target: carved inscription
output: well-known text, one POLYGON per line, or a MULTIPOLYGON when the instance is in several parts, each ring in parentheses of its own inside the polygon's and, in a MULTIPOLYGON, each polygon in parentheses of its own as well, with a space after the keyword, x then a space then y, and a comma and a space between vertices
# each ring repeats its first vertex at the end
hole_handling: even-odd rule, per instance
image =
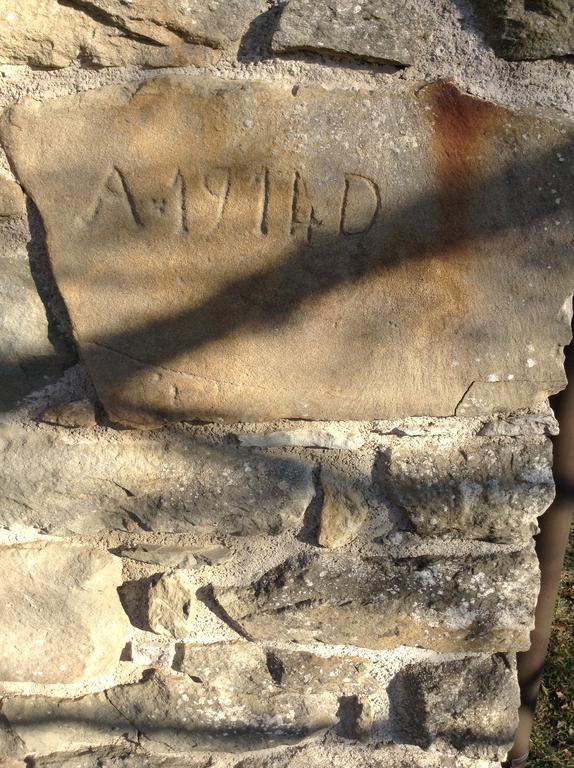
MULTIPOLYGON (((177 170, 170 185, 162 187, 149 197, 139 197, 137 190, 137 179, 131 185, 127 176, 115 165, 102 182, 91 214, 87 218, 88 224, 102 219, 108 225, 110 216, 114 216, 116 222, 136 231, 152 224, 164 223, 174 233, 208 237, 227 223, 235 225, 239 221, 257 235, 265 238, 274 231, 311 243, 313 232, 324 223, 319 211, 323 200, 316 201, 309 182, 298 169, 287 176, 268 167, 250 171, 220 168, 205 171, 198 169, 188 172, 177 170)), ((348 173, 341 176, 339 209, 336 213, 340 236, 354 236, 369 232, 381 212, 381 199, 378 183, 363 175, 348 173)))

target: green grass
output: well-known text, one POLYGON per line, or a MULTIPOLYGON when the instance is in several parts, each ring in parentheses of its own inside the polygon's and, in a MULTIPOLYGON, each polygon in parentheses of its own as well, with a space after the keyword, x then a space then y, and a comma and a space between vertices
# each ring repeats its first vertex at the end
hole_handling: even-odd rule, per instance
POLYGON ((542 691, 539 698, 530 747, 531 753, 529 768, 574 768, 574 527, 571 532, 569 549, 566 558, 549 651, 544 671, 542 691))

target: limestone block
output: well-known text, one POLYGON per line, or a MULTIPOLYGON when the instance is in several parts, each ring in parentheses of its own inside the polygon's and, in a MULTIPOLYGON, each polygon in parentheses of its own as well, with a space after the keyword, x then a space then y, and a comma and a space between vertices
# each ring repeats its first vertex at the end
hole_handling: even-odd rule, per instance
POLYGON ((204 565, 214 565, 229 558, 231 554, 229 549, 221 547, 209 549, 197 547, 190 547, 150 544, 141 544, 131 547, 121 547, 113 552, 117 555, 141 562, 156 564, 168 568, 185 568, 190 569, 200 567, 204 565))
POLYGON ((407 0, 399 5, 391 0, 337 0, 328 2, 312 0, 289 0, 282 13, 277 30, 273 37, 272 47, 276 52, 313 51, 354 57, 373 62, 383 62, 407 66, 412 63, 418 47, 428 30, 429 18, 424 12, 424 4, 407 0))
POLYGON ((305 511, 315 493, 312 475, 312 464, 292 457, 254 455, 246 449, 208 442, 183 431, 159 434, 83 432, 81 436, 71 431, 44 426, 24 427, 15 425, 0 428, 0 525, 11 530, 38 530, 57 535, 73 533, 89 534, 109 529, 199 533, 272 534, 301 527, 305 511))
POLYGON ((471 538, 507 543, 530 541, 537 530, 537 518, 545 512, 554 498, 554 483, 552 473, 552 443, 544 436, 532 439, 477 437, 460 443, 447 439, 400 439, 381 455, 377 472, 380 488, 405 516, 416 533, 424 537, 471 538))
POLYGON ((191 63, 200 64, 214 63, 219 58, 214 50, 236 45, 251 21, 265 7, 261 0, 218 0, 206 3, 201 0, 189 0, 184 4, 167 0, 140 0, 134 5, 118 0, 70 0, 64 3, 57 0, 4 0, 1 9, 2 40, 0 44, 0 64, 27 64, 38 67, 61 68, 76 62, 96 66, 140 65, 149 67, 180 66, 191 63))
POLYGON ((504 760, 512 745, 517 726, 520 697, 515 665, 508 657, 498 654, 494 656, 480 659, 452 661, 431 665, 411 665, 395 676, 390 686, 391 711, 390 718, 394 736, 397 741, 428 748, 431 744, 444 750, 484 758, 504 760))
POLYGON ((350 542, 357 536, 368 515, 368 506, 364 496, 346 477, 322 469, 320 481, 323 494, 323 498, 319 518, 317 536, 317 543, 321 546, 329 548, 337 548, 350 542))
POLYGON ((14 181, 4 176, 0 175, 0 219, 4 218, 19 217, 24 216, 26 211, 25 204, 25 196, 20 186, 14 181))
POLYGON ((125 736, 133 741, 137 738, 137 732, 132 724, 115 710, 106 692, 90 694, 77 698, 62 698, 43 696, 23 696, 3 699, 2 710, 13 731, 24 744, 26 754, 33 752, 48 755, 55 752, 66 750, 70 752, 86 747, 97 747, 117 743, 125 736))
MULTIPOLYGON (((211 751, 214 758, 240 752, 249 760, 249 753, 263 748, 265 757, 276 756, 279 766, 284 758, 294 758, 298 752, 276 748, 299 744, 301 750, 313 755, 313 737, 330 736, 316 740, 314 745, 354 743, 357 759, 367 757, 360 742, 385 749, 395 740, 406 747, 420 746, 439 755, 457 754, 453 766, 464 765, 465 757, 497 758, 507 745, 515 725, 518 690, 513 663, 499 655, 440 662, 430 660, 411 664, 390 677, 380 676, 376 662, 348 655, 325 657, 306 652, 265 649, 244 641, 233 644, 184 647, 183 663, 184 675, 162 670, 148 670, 138 682, 114 686, 106 691, 72 699, 43 696, 16 696, 3 700, 6 721, 27 752, 36 754, 117 745, 139 733, 146 752, 158 754, 190 753, 191 759, 211 751), (382 730, 377 715, 381 707, 390 713, 390 730, 382 730), (471 695, 472 689, 482 692, 484 700, 478 703, 471 695), (414 727, 416 716, 420 718, 418 731, 414 727), (389 697, 390 709, 383 703, 389 697)), ((352 765, 372 764, 353 760, 352 765)))
POLYGON ((129 424, 155 424, 172 419, 263 421, 285 418, 336 420, 453 415, 460 405, 466 415, 527 407, 563 387, 562 346, 570 340, 571 243, 574 209, 572 126, 553 119, 510 111, 459 92, 453 85, 397 82, 377 91, 328 89, 186 76, 104 88, 79 95, 16 105, 2 117, 1 138, 22 185, 40 209, 46 227, 54 275, 69 309, 81 352, 110 418, 129 424))
POLYGON ((152 631, 160 635, 191 642, 204 642, 208 643, 238 638, 237 632, 213 612, 197 594, 201 587, 200 583, 194 578, 193 572, 182 569, 178 569, 163 574, 148 590, 148 608, 147 622, 152 631))
POLYGON ((571 55, 574 51, 574 0, 473 0, 489 41, 499 55, 511 60, 538 59, 571 55))
POLYGON ((121 561, 105 552, 94 548, 56 543, 39 543, 0 548, 0 587, 2 594, 0 601, 0 621, 2 625, 3 641, 0 647, 0 681, 63 683, 98 677, 112 672, 118 664, 125 642, 129 624, 119 601, 117 587, 121 582, 121 561))
POLYGON ((537 561, 533 548, 516 552, 460 557, 417 557, 388 560, 381 558, 358 559, 332 552, 302 555, 288 560, 246 585, 213 588, 215 599, 241 631, 254 639, 268 641, 278 637, 300 643, 344 644, 377 650, 407 645, 442 651, 510 651, 528 649, 539 585, 537 561))
POLYGON ((500 768, 500 762, 480 760, 425 750, 405 745, 390 745, 374 748, 342 740, 323 743, 316 741, 308 744, 284 747, 233 756, 221 756, 211 753, 178 755, 171 753, 164 756, 156 754, 150 755, 132 746, 109 748, 70 753, 59 752, 48 756, 35 756, 33 768, 228 768, 307 768, 311 765, 315 768, 500 768))
POLYGON ((338 450, 358 450, 364 445, 365 439, 359 428, 350 424, 336 424, 328 425, 323 424, 319 425, 311 425, 307 428, 302 428, 286 430, 279 430, 258 434, 242 434, 238 435, 239 444, 246 447, 272 448, 291 447, 305 447, 338 450))
POLYGON ((92 427, 96 425, 96 417, 94 404, 87 399, 83 399, 55 406, 52 406, 44 410, 41 415, 41 420, 47 423, 72 428, 92 427))
POLYGON ((4 226, 0 218, 0 267, 2 274, 0 285, 0 366, 0 407, 2 411, 12 410, 28 393, 45 385, 64 369, 66 361, 57 354, 48 337, 48 323, 45 310, 35 285, 25 253, 3 253, 4 226))

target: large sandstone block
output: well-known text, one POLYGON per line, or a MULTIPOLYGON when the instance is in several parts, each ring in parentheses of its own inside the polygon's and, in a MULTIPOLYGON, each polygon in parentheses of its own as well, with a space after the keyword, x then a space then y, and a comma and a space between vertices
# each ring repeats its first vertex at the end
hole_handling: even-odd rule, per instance
POLYGON ((447 538, 474 538, 488 541, 512 543, 518 541, 529 542, 538 529, 537 518, 545 512, 554 498, 554 483, 552 473, 552 444, 546 436, 522 440, 514 437, 474 437, 461 442, 443 438, 405 438, 395 440, 393 446, 384 451, 377 463, 377 479, 380 489, 401 511, 414 531, 422 537, 441 536, 447 538))
POLYGON ((0 428, 0 525, 13 531, 40 531, 54 535, 91 534, 108 529, 161 531, 174 533, 275 534, 288 529, 297 530, 302 526, 305 512, 315 493, 311 463, 289 456, 262 456, 234 446, 210 443, 189 433, 103 435, 87 431, 77 436, 64 429, 14 426, 0 428))
POLYGON ((442 651, 514 651, 528 648, 539 584, 537 561, 533 548, 521 551, 462 557, 415 557, 393 560, 381 558, 358 559, 335 553, 305 554, 286 561, 246 585, 213 588, 215 599, 242 632, 256 640, 270 641, 278 637, 301 643, 321 642, 326 644, 347 645, 378 650, 407 645, 442 651))
POLYGON ((38 206, 45 222, 54 275, 69 309, 77 340, 102 402, 113 419, 134 425, 186 418, 262 421, 280 417, 355 419, 484 412, 528 406, 563 387, 562 345, 570 339, 571 245, 573 207, 571 126, 527 114, 518 114, 460 93, 453 85, 441 82, 425 87, 401 82, 378 91, 346 91, 188 77, 156 80, 12 107, 2 119, 1 138, 23 186, 38 206))
POLYGON ((128 631, 129 623, 120 603, 117 588, 121 583, 121 561, 105 552, 94 548, 56 543, 39 543, 0 548, 0 622, 2 626, 2 642, 0 646, 0 681, 47 683, 65 683, 98 677, 113 672, 119 662, 128 631))
POLYGON ((536 59, 565 56, 574 54, 574 0, 473 0, 488 37, 498 54, 510 60, 536 59))
POLYGON ((266 7, 262 0, 217 0, 206 3, 201 0, 187 0, 183 3, 172 0, 138 0, 134 3, 117 0, 25 0, 2 0, 2 37, 0 41, 0 63, 17 64, 27 63, 33 66, 58 68, 67 66, 76 61, 95 66, 139 65, 157 67, 216 61, 210 50, 236 46, 252 19, 266 7))
POLYGON ((139 682, 115 686, 103 692, 72 699, 41 696, 16 696, 3 700, 3 713, 18 750, 39 754, 116 744, 140 734, 146 751, 157 754, 208 753, 245 753, 293 744, 305 745, 305 740, 327 734, 332 745, 352 739, 361 754, 360 742, 380 746, 394 742, 465 756, 497 757, 510 742, 516 718, 518 688, 513 664, 502 656, 446 661, 427 660, 411 664, 389 678, 376 661, 349 656, 322 657, 306 652, 267 649, 243 642, 208 646, 185 646, 181 664, 185 675, 148 670, 139 682), (469 700, 469 692, 479 687, 484 701, 469 700), (383 713, 390 713, 389 725, 382 725, 383 713), (413 728, 416 716, 420 719, 418 731, 413 728))

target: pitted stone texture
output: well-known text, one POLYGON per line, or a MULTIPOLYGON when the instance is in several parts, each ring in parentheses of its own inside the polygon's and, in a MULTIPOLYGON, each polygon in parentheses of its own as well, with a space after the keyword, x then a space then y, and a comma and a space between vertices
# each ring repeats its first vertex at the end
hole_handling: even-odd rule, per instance
POLYGON ((218 0, 206 3, 201 0, 187 0, 186 4, 167 0, 139 0, 132 5, 118 0, 70 0, 64 3, 57 0, 4 0, 1 10, 2 38, 0 45, 0 63, 23 64, 40 67, 61 68, 76 62, 97 66, 137 65, 155 67, 214 63, 218 57, 214 50, 235 45, 264 5, 260 0, 218 0))
POLYGON ((292 558, 245 586, 214 587, 215 599, 242 631, 255 640, 269 641, 279 637, 301 643, 321 642, 327 644, 348 645, 378 650, 407 645, 442 651, 510 651, 527 649, 539 584, 537 561, 533 548, 517 552, 461 557, 417 557, 388 560, 381 558, 361 560, 336 553, 307 554, 292 558))
POLYGON ((44 410, 40 417, 42 421, 54 425, 72 428, 92 427, 96 425, 96 418, 95 407, 93 403, 86 399, 74 401, 50 407, 44 410))
POLYGON ((390 719, 394 737, 401 743, 415 744, 424 748, 434 747, 449 752, 503 761, 512 746, 517 725, 520 696, 514 661, 501 654, 490 657, 470 660, 451 661, 434 665, 414 665, 400 672, 392 681, 389 690, 391 705, 390 719))
POLYGON ((336 473, 323 469, 321 473, 320 482, 323 496, 319 518, 317 534, 317 543, 321 546, 329 548, 336 548, 349 543, 355 539, 368 516, 368 506, 364 495, 349 479, 336 473))
POLYGON ((376 91, 350 91, 188 77, 156 80, 15 106, 3 118, 1 137, 21 182, 38 206, 46 226, 54 274, 69 309, 78 342, 100 398, 112 419, 131 424, 154 424, 171 419, 264 421, 282 417, 327 420, 391 418, 407 415, 452 415, 470 387, 483 388, 464 414, 530 406, 563 386, 562 345, 570 339, 569 313, 562 311, 570 290, 572 204, 572 126, 519 113, 462 94, 451 84, 396 83, 376 91))
POLYGON ((473 0, 477 13, 489 40, 499 55, 511 60, 523 60, 567 56, 574 53, 574 0, 473 0))
POLYGON ((336 0, 328 2, 321 0, 289 0, 282 12, 277 30, 273 36, 272 47, 277 52, 304 51, 314 51, 355 57, 369 61, 408 65, 412 63, 417 51, 428 30, 429 19, 420 3, 411 0, 398 4, 392 0, 336 0))
POLYGON ((98 677, 113 672, 119 662, 129 626, 118 597, 117 588, 121 581, 121 561, 105 552, 94 548, 54 543, 43 543, 0 548, 0 617, 3 638, 0 650, 0 680, 7 681, 49 683, 65 683, 98 677))
POLYGON ((14 531, 41 531, 57 535, 73 533, 89 534, 109 529, 199 533, 254 534, 275 534, 287 529, 296 530, 302 525, 305 511, 315 494, 311 464, 293 457, 253 455, 250 450, 222 444, 212 444, 183 430, 158 434, 83 433, 81 437, 72 437, 68 430, 40 427, 4 426, 0 431, 0 525, 14 531))
POLYGON ((339 738, 353 740, 360 752, 360 741, 383 747, 396 738, 401 744, 420 746, 446 755, 496 757, 516 719, 517 686, 513 664, 501 657, 413 663, 390 678, 379 670, 377 662, 347 655, 324 657, 307 652, 263 648, 243 641, 235 644, 184 647, 180 663, 185 675, 148 669, 139 682, 121 685, 75 699, 40 696, 15 696, 2 701, 6 722, 27 753, 38 754, 117 744, 138 734, 147 752, 165 754, 213 752, 214 758, 228 754, 258 750, 301 742, 318 735, 323 743, 336 744, 339 738), (381 727, 376 714, 389 696, 392 731, 381 727), (479 688, 485 701, 469 703, 469 690, 479 688), (419 732, 412 729, 415 716, 422 717, 419 732), (452 725, 459 721, 459 732, 452 725))
MULTIPOLYGON (((462 756, 454 756, 404 745, 389 745, 374 748, 343 740, 325 742, 314 740, 310 743, 289 747, 282 747, 239 756, 218 755, 211 753, 178 755, 171 753, 167 756, 146 754, 143 750, 132 747, 115 747, 69 754, 64 753, 35 757, 33 768, 307 768, 311 765, 315 768, 352 768, 357 765, 363 768, 500 768, 500 762, 470 759, 462 756)), ((15 766, 10 765, 5 768, 25 768, 23 763, 15 766)))
MULTIPOLYGON (((504 543, 529 542, 538 529, 537 518, 544 513, 554 498, 554 485, 552 473, 552 443, 545 437, 525 439, 499 437, 475 437, 462 443, 446 439, 402 438, 382 454, 378 463, 378 484, 388 499, 399 508, 417 534, 424 537, 471 538, 504 543)), ((498 428, 511 429, 506 422, 496 421, 498 428)))

